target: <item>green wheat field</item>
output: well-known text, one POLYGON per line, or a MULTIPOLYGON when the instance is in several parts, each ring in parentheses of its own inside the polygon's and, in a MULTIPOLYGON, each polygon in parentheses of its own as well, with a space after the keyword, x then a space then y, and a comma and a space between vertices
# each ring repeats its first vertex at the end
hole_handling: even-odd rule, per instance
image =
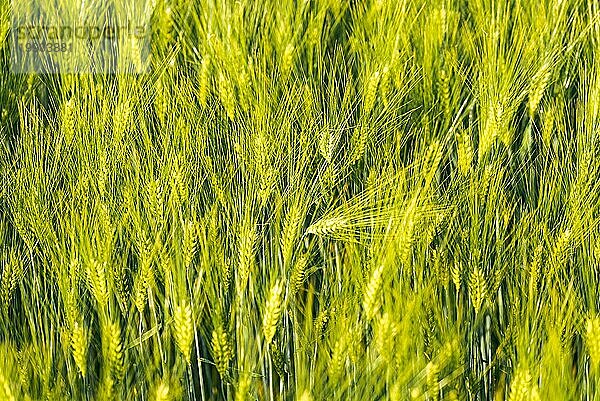
MULTIPOLYGON (((600 400, 600 1, 585 0, 140 0, 151 22, 145 70, 134 72, 17 72, 11 56, 12 9, 10 0, 0 0, 0 401, 41 400, 194 400, 341 401, 454 400, 535 401, 600 400)), ((44 0, 50 8, 90 6, 89 0, 44 0)), ((94 2, 117 9, 122 1, 94 2)))

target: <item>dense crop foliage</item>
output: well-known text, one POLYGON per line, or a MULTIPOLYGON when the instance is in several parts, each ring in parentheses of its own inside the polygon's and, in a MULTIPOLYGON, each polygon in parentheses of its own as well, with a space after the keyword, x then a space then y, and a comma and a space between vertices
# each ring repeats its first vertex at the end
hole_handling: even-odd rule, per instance
POLYGON ((588 400, 600 398, 600 159, 600 6, 596 0, 159 0, 151 4, 153 34, 150 69, 140 74, 18 74, 10 72, 10 3, 0 1, 0 400, 534 400, 588 400))

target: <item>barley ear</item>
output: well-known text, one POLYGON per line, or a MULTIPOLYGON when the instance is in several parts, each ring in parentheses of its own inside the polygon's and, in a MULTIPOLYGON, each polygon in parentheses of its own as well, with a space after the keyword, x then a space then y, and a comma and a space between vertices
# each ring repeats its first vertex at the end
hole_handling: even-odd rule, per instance
POLYGON ((194 333, 194 327, 191 307, 189 303, 185 301, 183 301, 176 306, 173 313, 174 325, 174 337, 177 347, 183 356, 187 364, 190 364, 191 350, 194 333))
POLYGON ((108 289, 105 265, 105 263, 93 259, 87 266, 87 274, 89 286, 100 308, 102 308, 107 305, 109 296, 108 289))
POLYGON ((298 393, 301 395, 296 399, 299 401, 313 401, 313 398, 310 391, 311 390, 305 389, 302 393, 298 393))
POLYGON ((235 105, 236 101, 235 96, 234 89, 230 80, 222 73, 220 73, 218 80, 219 93, 220 99, 230 120, 233 120, 235 113, 235 105))
POLYGON ((591 367, 594 372, 599 372, 600 364, 600 317, 596 316, 592 316, 587 319, 586 326, 585 340, 590 358, 590 363, 591 367))
POLYGON ((331 352, 330 363, 328 367, 330 376, 332 379, 336 380, 340 378, 344 370, 347 357, 347 342, 345 334, 342 334, 340 338, 336 340, 332 348, 331 352))
POLYGON ((469 136, 467 131, 457 134, 457 147, 458 165, 458 169, 461 175, 466 176, 470 170, 473 158, 473 150, 469 136))
POLYGON ((555 127, 555 120, 557 112, 555 105, 549 107, 544 109, 543 115, 542 132, 542 142, 545 147, 549 148, 551 144, 553 134, 555 127))
POLYGON ((263 331, 267 345, 270 344, 275 334, 279 320, 283 311, 283 294, 284 286, 280 279, 272 286, 265 306, 263 318, 263 331))
POLYGON ((439 400, 439 393, 440 389, 439 380, 439 368, 435 362, 429 362, 426 366, 425 370, 425 374, 427 383, 429 400, 430 399, 433 401, 439 400))
POLYGON ((162 380, 156 385, 156 387, 154 393, 154 401, 169 401, 173 399, 171 390, 169 385, 166 381, 162 380))
POLYGON ((375 316, 381 306, 381 290, 383 269, 384 269, 383 265, 379 265, 376 269, 374 269, 365 290, 363 297, 363 308, 368 322, 375 316))
POLYGON ((540 68, 533 77, 530 86, 529 92, 528 109, 529 116, 532 120, 534 118, 543 95, 547 87, 550 80, 552 71, 550 63, 547 61, 545 61, 540 68))
POLYGON ((538 387, 533 378, 529 369, 519 365, 516 369, 512 380, 510 386, 508 401, 539 401, 540 397, 538 387))
POLYGON ((342 230, 348 226, 348 220, 342 217, 332 217, 326 218, 320 220, 308 227, 306 234, 315 234, 319 236, 328 236, 333 234, 342 230))
POLYGON ((67 101, 65 102, 64 107, 62 113, 62 122, 61 126, 66 143, 70 144, 75 134, 76 128, 76 119, 77 117, 75 107, 75 100, 73 96, 67 101))
POLYGON ((390 362, 393 357, 395 345, 395 339, 396 339, 400 329, 397 323, 393 321, 392 316, 386 312, 378 320, 374 332, 374 344, 376 349, 379 354, 385 361, 390 362))
POLYGON ((192 221, 188 221, 190 222, 185 223, 184 227, 183 250, 183 255, 185 269, 190 267, 195 254, 197 243, 197 225, 192 221))
POLYGON ((243 371, 240 375, 237 382, 237 386, 235 390, 235 401, 245 401, 249 399, 248 394, 250 389, 251 381, 251 377, 247 372, 243 371))
POLYGON ((391 87, 390 80, 391 79, 390 74, 390 70, 389 66, 385 66, 383 69, 379 86, 382 100, 383 103, 386 108, 390 106, 390 91, 391 87))
POLYGON ((361 124, 353 130, 351 141, 351 146, 350 163, 354 163, 362 158, 366 151, 369 140, 369 132, 368 127, 363 124, 361 124))
POLYGON ((106 377, 111 377, 119 381, 122 377, 124 372, 124 358, 121 335, 121 330, 120 325, 116 322, 107 321, 103 324, 102 339, 104 365, 106 377))
POLYGON ((288 78, 292 70, 294 59, 295 48, 293 44, 289 43, 285 48, 282 55, 281 66, 281 73, 284 78, 288 78))
POLYGON ((88 337, 87 332, 76 320, 71 333, 71 345, 72 349, 73 357, 78 368, 82 376, 86 377, 87 359, 87 351, 88 337))
POLYGON ((143 312, 146 304, 148 293, 149 287, 150 289, 154 282, 154 274, 153 270, 151 266, 151 260, 149 259, 149 255, 146 254, 141 256, 141 260, 140 262, 141 266, 134 287, 134 302, 136 307, 141 314, 143 312))
POLYGON ((306 276, 306 270, 308 265, 309 259, 309 254, 301 254, 297 259, 294 264, 293 268, 291 272, 290 281, 290 288, 293 294, 298 293, 305 280, 306 276))
POLYGON ((3 264, 0 275, 2 284, 0 290, 0 299, 4 313, 8 313, 8 309, 19 282, 23 276, 23 264, 15 251, 11 251, 3 262, 3 264))
POLYGON ((485 300, 487 292, 486 281, 483 271, 479 266, 475 266, 473 270, 470 275, 468 283, 469 294, 471 298, 476 313, 479 312, 482 305, 485 300))
POLYGON ((250 275, 254 267, 255 262, 254 257, 254 249, 258 238, 256 229, 251 222, 246 222, 241 228, 238 237, 238 274, 236 286, 236 290, 240 294, 244 292, 250 275))
POLYGON ((206 109, 210 87, 210 65, 211 61, 210 56, 206 55, 202 60, 199 76, 199 80, 198 99, 202 107, 206 109))
POLYGON ((213 350, 214 358, 217 369, 222 378, 226 377, 229 365, 230 362, 233 356, 233 352, 229 337, 220 320, 212 333, 212 339, 211 343, 213 350))
POLYGON ((284 264, 287 265, 291 259, 298 235, 300 229, 303 223, 304 215, 301 205, 295 202, 290 208, 289 211, 284 220, 280 241, 280 243, 284 260, 284 264))
POLYGON ((11 386, 9 382, 0 371, 0 399, 8 401, 15 401, 16 399, 11 388, 11 386))
POLYGON ((380 79, 380 75, 379 71, 375 71, 368 80, 366 84, 364 96, 364 114, 369 115, 374 107, 377 96, 377 91, 380 79))

